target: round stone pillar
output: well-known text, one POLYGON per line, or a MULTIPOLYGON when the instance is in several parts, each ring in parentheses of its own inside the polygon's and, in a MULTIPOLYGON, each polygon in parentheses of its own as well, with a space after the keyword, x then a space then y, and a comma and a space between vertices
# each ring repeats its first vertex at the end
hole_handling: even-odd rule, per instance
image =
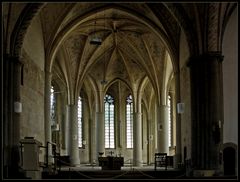
POLYGON ((14 137, 13 138, 13 143, 16 145, 20 144, 19 143, 20 137, 20 115, 22 111, 21 94, 21 74, 22 62, 20 62, 18 58, 13 58, 14 68, 14 83, 13 87, 14 101, 14 122, 13 124, 14 128, 14 132, 12 133, 14 137))
POLYGON ((221 142, 221 132, 220 128, 219 121, 223 121, 223 106, 222 69, 222 63, 223 57, 220 53, 216 52, 206 54, 191 58, 190 63, 189 63, 191 79, 191 90, 192 112, 192 165, 195 170, 196 175, 206 175, 207 174, 202 174, 205 170, 208 175, 212 175, 219 171, 219 155, 221 142))
MULTIPOLYGON (((176 115, 176 152, 174 158, 174 168, 178 168, 182 166, 180 165, 178 165, 182 163, 182 133, 181 135, 182 130, 181 123, 181 112, 180 114, 177 110, 176 115)), ((175 99, 176 99, 176 104, 182 102, 181 101, 180 84, 180 76, 178 71, 177 73, 175 73, 176 84, 176 88, 177 92, 175 99)), ((175 105, 175 106, 176 107, 178 105, 175 105)))
POLYGON ((75 105, 70 105, 70 162, 71 166, 76 166, 80 165, 80 161, 78 145, 78 114, 78 109, 77 104, 73 104, 75 105))
POLYGON ((96 134, 97 140, 96 139, 97 149, 97 158, 99 155, 99 153, 103 153, 103 156, 105 156, 105 138, 104 133, 105 135, 104 126, 104 113, 102 112, 97 112, 96 115, 96 128, 97 136, 96 134))
POLYGON ((162 105, 158 107, 157 112, 158 112, 157 115, 157 152, 160 153, 165 153, 169 154, 168 143, 168 107, 166 105, 162 105))
POLYGON ((13 83, 11 92, 13 97, 13 103, 10 104, 14 107, 10 109, 13 111, 12 116, 12 121, 10 121, 10 129, 9 133, 11 136, 12 141, 10 141, 11 155, 10 159, 11 161, 11 169, 9 170, 13 170, 12 173, 18 172, 20 164, 20 150, 19 146, 20 138, 20 122, 22 109, 21 96, 21 72, 22 64, 23 64, 19 59, 18 57, 8 57, 8 61, 10 61, 12 74, 12 80, 9 82, 13 83))
POLYGON ((142 160, 142 113, 136 112, 134 113, 133 114, 133 165, 136 166, 142 166, 143 161, 142 160))
POLYGON ((70 153, 70 132, 71 134, 70 129, 70 116, 71 112, 70 114, 71 108, 70 110, 70 105, 66 105, 65 110, 65 119, 64 128, 65 128, 64 132, 64 136, 65 146, 64 145, 65 151, 65 155, 69 155, 70 153))

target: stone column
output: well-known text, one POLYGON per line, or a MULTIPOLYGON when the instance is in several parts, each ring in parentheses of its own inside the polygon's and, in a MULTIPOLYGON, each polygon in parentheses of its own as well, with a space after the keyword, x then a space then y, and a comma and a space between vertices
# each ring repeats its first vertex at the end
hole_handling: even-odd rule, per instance
MULTIPOLYGON (((14 81, 13 90, 14 98, 14 102, 15 108, 17 105, 17 107, 21 107, 21 96, 20 92, 21 88, 21 72, 22 62, 21 62, 16 58, 13 59, 14 63, 14 81)), ((14 132, 11 134, 14 136, 13 138, 13 142, 16 146, 17 145, 19 144, 20 136, 20 113, 22 112, 21 109, 20 108, 16 108, 14 109, 14 121, 13 125, 14 129, 14 132), (20 109, 18 112, 16 109, 20 109)))
POLYGON ((66 105, 65 112, 65 128, 64 126, 65 130, 64 132, 65 148, 65 155, 70 155, 70 146, 71 148, 70 143, 70 120, 71 122, 70 117, 70 105, 66 105))
POLYGON ((157 122, 157 152, 162 153, 169 153, 168 146, 168 107, 166 105, 162 105, 158 107, 157 122))
POLYGON ((12 126, 10 134, 12 135, 12 139, 11 156, 11 170, 18 171, 18 167, 20 164, 19 142, 20 140, 20 119, 22 110, 21 95, 21 68, 23 63, 21 62, 20 61, 18 57, 10 57, 10 61, 12 61, 13 65, 13 88, 12 92, 13 96, 13 117, 12 126))
POLYGON ((133 165, 136 166, 142 166, 142 134, 142 113, 138 112, 134 112, 133 115, 133 165))
POLYGON ((96 148, 96 126, 94 121, 96 121, 91 118, 89 118, 89 127, 90 125, 88 132, 89 130, 89 152, 90 160, 91 164, 95 164, 97 160, 96 156, 97 157, 98 157, 96 153, 97 149, 96 148))
POLYGON ((151 162, 152 156, 152 145, 153 137, 151 127, 152 129, 152 122, 150 118, 148 118, 147 121, 147 137, 148 143, 147 147, 148 145, 147 150, 147 164, 150 165, 152 161, 151 162))
POLYGON ((219 121, 223 121, 223 104, 222 97, 223 99, 222 90, 222 63, 223 57, 220 53, 216 52, 210 53, 194 57, 190 61, 189 65, 190 69, 191 80, 192 106, 192 164, 194 169, 196 169, 196 175, 205 175, 203 171, 207 172, 207 175, 213 175, 217 171, 219 170, 219 148, 222 141, 220 141, 220 134, 219 121))
POLYGON ((103 152, 104 153, 103 156, 105 155, 105 139, 104 132, 105 134, 104 127, 104 113, 102 112, 97 112, 96 115, 96 128, 97 132, 96 130, 97 135, 96 133, 97 141, 96 139, 97 149, 97 157, 99 156, 99 152, 103 152))
MULTIPOLYGON (((182 132, 181 125, 181 114, 180 114, 176 112, 176 153, 174 159, 174 168, 178 168, 179 166, 178 164, 182 163, 182 144, 181 139, 182 141, 181 130, 182 132)), ((175 97, 177 102, 176 104, 181 102, 180 93, 180 76, 178 71, 175 75, 176 83, 176 91, 177 89, 176 97, 175 97)), ((175 106, 176 108, 176 105, 175 106)))
POLYGON ((45 92, 44 97, 45 101, 44 112, 45 136, 45 145, 49 147, 47 153, 48 151, 48 156, 45 157, 49 158, 45 160, 48 160, 48 163, 52 163, 53 160, 52 155, 52 145, 48 144, 48 142, 52 142, 51 124, 50 109, 50 104, 51 86, 51 73, 49 72, 45 72, 45 92))
POLYGON ((77 104, 74 104, 69 106, 70 110, 70 162, 71 166, 75 166, 80 165, 79 151, 78 146, 78 113, 78 109, 77 104))

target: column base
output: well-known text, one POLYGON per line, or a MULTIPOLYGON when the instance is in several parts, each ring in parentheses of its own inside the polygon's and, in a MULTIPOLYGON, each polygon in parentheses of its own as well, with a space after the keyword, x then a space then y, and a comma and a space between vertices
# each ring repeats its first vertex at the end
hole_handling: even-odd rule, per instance
POLYGON ((218 175, 218 171, 216 170, 193 170, 193 176, 196 177, 205 177, 218 176, 217 173, 218 175))
POLYGON ((133 164, 133 166, 138 167, 142 167, 143 165, 143 161, 134 161, 133 164))
POLYGON ((179 154, 175 154, 173 158, 173 166, 175 169, 182 168, 183 164, 181 161, 181 155, 179 154))
POLYGON ((26 171, 26 176, 27 178, 36 179, 42 179, 41 171, 39 170, 35 171, 26 171))

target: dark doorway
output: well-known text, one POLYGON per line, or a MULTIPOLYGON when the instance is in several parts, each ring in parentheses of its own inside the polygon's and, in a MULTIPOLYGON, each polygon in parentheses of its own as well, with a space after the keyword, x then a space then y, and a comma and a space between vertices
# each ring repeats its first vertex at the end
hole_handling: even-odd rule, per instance
POLYGON ((224 175, 235 175, 235 162, 236 160, 235 149, 231 147, 227 147, 223 150, 223 154, 224 168, 224 175))

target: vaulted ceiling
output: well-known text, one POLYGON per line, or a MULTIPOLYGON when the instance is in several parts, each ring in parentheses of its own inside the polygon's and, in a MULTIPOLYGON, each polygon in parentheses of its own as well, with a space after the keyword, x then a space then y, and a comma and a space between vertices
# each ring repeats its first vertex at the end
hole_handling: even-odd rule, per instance
MULTIPOLYGON (((99 86, 104 83, 109 83, 117 79, 121 80, 131 87, 140 85, 145 78, 147 77, 156 92, 160 92, 173 70, 172 64, 169 55, 169 42, 174 43, 174 37, 170 36, 160 21, 159 17, 156 16, 146 3, 118 3, 114 4, 92 3, 47 3, 42 9, 40 13, 45 43, 45 47, 55 53, 52 65, 52 69, 55 74, 55 79, 59 79, 63 82, 74 92, 83 85, 84 81, 87 77, 94 79, 99 86), (101 46, 89 43, 94 38, 99 38, 101 41, 101 46), (55 50, 51 49, 55 46, 55 50)), ((168 21, 171 21, 171 32, 176 31, 175 39, 178 39, 179 32, 179 28, 175 20, 169 17, 168 21)))
POLYGON ((226 23, 237 3, 170 3, 166 2, 160 3, 133 3, 100 3, 81 2, 73 3, 62 2, 54 3, 45 2, 47 3, 3 3, 3 9, 4 45, 5 52, 18 56, 26 50, 45 72, 53 72, 52 77, 55 82, 67 89, 68 97, 72 98, 78 96, 81 88, 89 81, 96 89, 105 91, 117 80, 121 80, 130 89, 144 93, 146 97, 153 95, 153 90, 156 97, 160 100, 164 97, 175 72, 179 72, 180 66, 184 65, 186 61, 179 62, 181 56, 179 51, 180 46, 184 45, 181 50, 190 56, 201 54, 209 48, 212 50, 221 50, 221 46, 222 36, 226 27, 226 23), (89 42, 95 37, 101 39, 101 45, 94 45, 89 42), (213 10, 214 17, 208 26, 208 12, 213 10), (207 35, 209 38, 211 45, 204 44, 207 35), (220 39, 216 39, 219 33, 221 34, 220 39), (219 22, 215 21, 216 17, 219 17, 219 22), (31 38, 36 41, 31 42, 31 38), (9 12, 12 12, 10 17, 9 12))

